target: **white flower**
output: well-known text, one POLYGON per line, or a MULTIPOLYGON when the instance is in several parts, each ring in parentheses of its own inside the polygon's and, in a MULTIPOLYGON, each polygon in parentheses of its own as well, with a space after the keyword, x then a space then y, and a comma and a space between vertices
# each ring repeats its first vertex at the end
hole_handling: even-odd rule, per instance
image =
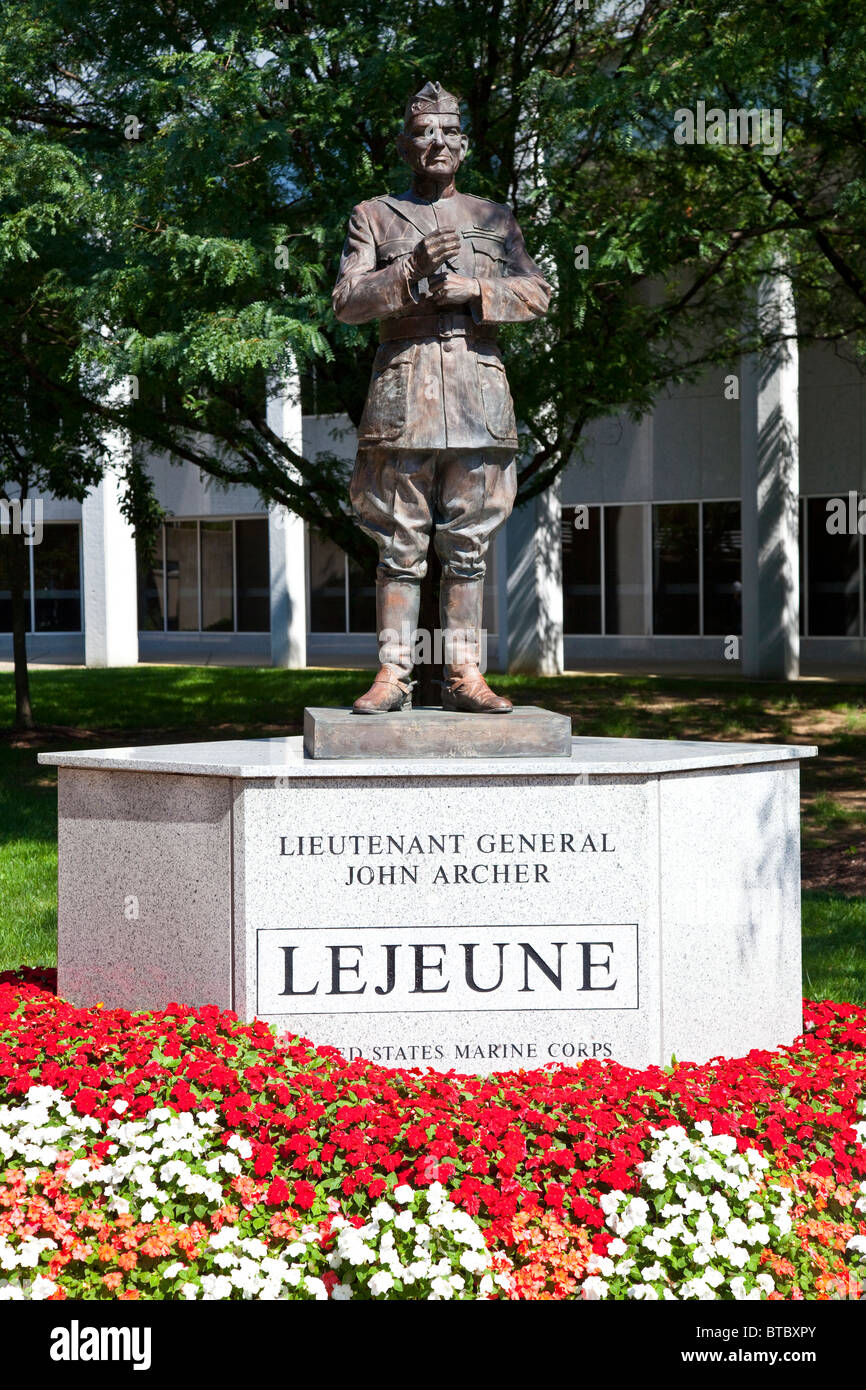
POLYGON ((232 1290, 232 1283, 230 1279, 221 1275, 204 1274, 201 1279, 203 1297, 207 1301, 230 1299, 232 1290))
POLYGON ((866 1255, 866 1236, 860 1235, 855 1235, 847 1242, 846 1251, 866 1255))
POLYGON ((141 1209, 141 1219, 145 1222, 152 1222, 157 1213, 157 1209, 153 1202, 148 1201, 144 1203, 141 1209))
POLYGON ((449 1280, 440 1276, 432 1278, 431 1285, 431 1293, 428 1301, 448 1300, 452 1298, 453 1294, 453 1290, 449 1280))
POLYGON ((465 1250, 460 1257, 460 1267, 471 1273, 480 1273, 488 1268, 489 1261, 487 1257, 479 1251, 465 1250))
POLYGON ((369 1284, 370 1291, 375 1297, 379 1297, 387 1293, 394 1286, 394 1280, 391 1274, 386 1271, 377 1271, 371 1278, 369 1284))
POLYGON ((373 1208, 371 1213, 373 1220, 380 1222, 386 1222, 391 1220, 395 1215, 394 1209, 387 1203, 379 1200, 373 1208))
POLYGON ((193 1300, 197 1299, 199 1291, 198 1286, 192 1283, 186 1283, 181 1285, 178 1291, 179 1295, 185 1299, 189 1300, 193 1300))
POLYGON ((252 1146, 249 1141, 236 1134, 232 1134, 227 1143, 227 1147, 236 1151, 241 1159, 249 1159, 252 1155, 252 1146))
MULTIPOLYGON (((402 1184, 396 1188, 393 1194, 395 1200, 402 1204, 408 1203, 412 1201, 415 1194, 412 1188, 407 1184, 402 1184)), ((433 1190, 432 1186, 428 1194, 428 1204, 429 1202, 429 1195, 433 1190)), ((434 1184, 433 1186, 439 1186, 434 1184)))
POLYGON ((409 1231, 414 1226, 414 1216, 412 1212, 408 1210, 402 1210, 395 1218, 394 1224, 398 1230, 404 1231, 409 1231))
POLYGON ((581 1289, 582 1298, 589 1301, 599 1301, 603 1300, 607 1297, 608 1289, 608 1284, 601 1278, 592 1274, 582 1282, 581 1289))
POLYGON ((31 1300, 40 1301, 48 1298, 56 1292, 58 1286, 50 1279, 41 1275, 37 1275, 31 1286, 30 1293, 31 1300))
POLYGON ((118 1097, 113 1103, 112 1108, 116 1114, 121 1115, 128 1109, 128 1102, 118 1097))
POLYGON ((352 1286, 348 1284, 338 1284, 333 1287, 331 1295, 332 1300, 337 1301, 349 1301, 353 1296, 352 1286))
POLYGON ((180 1273, 184 1271, 186 1267, 182 1262, 177 1261, 166 1267, 162 1272, 163 1279, 174 1279, 180 1273))

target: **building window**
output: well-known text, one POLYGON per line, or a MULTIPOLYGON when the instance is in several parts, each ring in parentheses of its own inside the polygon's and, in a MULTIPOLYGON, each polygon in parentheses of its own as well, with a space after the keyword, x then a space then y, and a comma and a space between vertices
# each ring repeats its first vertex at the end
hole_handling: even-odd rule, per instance
POLYGON ((234 529, 232 520, 202 520, 200 524, 201 620, 202 631, 234 631, 234 529))
POLYGON ((166 628, 170 631, 200 631, 199 592, 198 521, 172 521, 165 522, 166 628))
MULTIPOLYGON (((310 528, 308 532, 308 629, 311 633, 374 634, 376 630, 376 557, 373 553, 363 567, 350 557, 333 541, 310 528)), ((492 545, 487 554, 482 623, 488 633, 496 631, 496 562, 495 549, 492 545)))
MULTIPOLYGON (((79 633, 82 629, 81 583, 81 539, 79 523, 52 523, 44 523, 40 544, 28 546, 29 580, 25 594, 28 610, 28 632, 79 633)), ((0 535, 0 632, 12 632, 11 594, 8 573, 8 537, 0 535)))
POLYGON ((267 632, 270 628, 270 596, 268 519, 207 519, 197 520, 166 520, 149 554, 143 545, 138 546, 138 598, 139 630, 145 631, 222 632, 267 632))
POLYGON ((268 533, 268 522, 261 519, 239 520, 234 522, 236 555, 237 630, 243 632, 265 632, 270 630, 270 579, 268 533))
POLYGON ((645 524, 645 508, 641 505, 614 505, 604 507, 604 629, 607 634, 630 635, 643 635, 647 632, 646 609, 647 594, 645 524))
POLYGON ((562 508, 562 571, 564 632, 588 635, 602 633, 602 509, 599 505, 562 508))
MULTIPOLYGON (((346 553, 332 541, 311 530, 309 534, 309 591, 310 631, 325 633, 344 633, 348 631, 346 553)), ((375 615, 369 630, 375 631, 375 615)))
POLYGON ((568 506, 562 509, 563 629, 567 635, 727 635, 741 632, 741 538, 740 505, 738 501, 568 506), (647 611, 650 592, 652 596, 651 612, 647 611))
POLYGON ((698 635, 700 631, 700 548, 699 503, 676 503, 653 505, 653 633, 661 635, 698 635))
POLYGON ((738 501, 702 502, 702 592, 703 634, 715 636, 742 635, 741 525, 741 507, 738 501))
POLYGON ((828 528, 827 497, 813 497, 806 500, 806 528, 805 561, 807 611, 806 616, 806 630, 809 636, 859 636, 861 631, 860 596, 862 563, 861 558, 861 537, 857 534, 834 534, 828 528))
MULTIPOLYGON (((9 572, 9 552, 10 540, 8 536, 0 534, 0 632, 9 633, 13 631, 12 616, 12 605, 9 572)), ((32 585, 28 583, 25 596, 27 604, 28 615, 32 612, 32 585)), ((31 623, 28 617, 28 630, 31 630, 31 623)), ((31 552, 34 547, 28 547, 31 552)))

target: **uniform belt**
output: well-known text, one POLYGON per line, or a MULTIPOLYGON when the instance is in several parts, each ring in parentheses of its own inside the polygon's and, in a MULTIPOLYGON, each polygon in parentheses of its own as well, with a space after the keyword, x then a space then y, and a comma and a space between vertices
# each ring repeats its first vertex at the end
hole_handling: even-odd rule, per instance
POLYGON ((441 313, 384 319, 380 321, 380 342, 400 339, 447 338, 458 336, 494 341, 496 337, 496 325, 476 324, 470 315, 457 313, 441 313))

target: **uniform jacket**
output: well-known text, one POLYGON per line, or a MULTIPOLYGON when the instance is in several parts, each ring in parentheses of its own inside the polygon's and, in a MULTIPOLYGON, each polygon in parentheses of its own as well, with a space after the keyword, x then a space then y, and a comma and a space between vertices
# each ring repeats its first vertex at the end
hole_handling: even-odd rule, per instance
POLYGON ((398 196, 385 195, 358 204, 352 214, 332 300, 337 318, 348 323, 421 316, 430 317, 430 335, 410 340, 391 339, 380 343, 359 434, 359 445, 381 445, 399 449, 488 448, 516 449, 518 443, 513 405, 493 325, 531 320, 545 314, 552 291, 526 250, 520 228, 508 207, 461 193, 431 203, 410 191, 398 196), (411 285, 405 267, 408 256, 425 234, 444 229, 457 230, 462 238, 459 253, 442 268, 479 280, 481 300, 440 312, 424 279, 411 285), (459 331, 470 313, 474 323, 485 326, 483 337, 459 331))

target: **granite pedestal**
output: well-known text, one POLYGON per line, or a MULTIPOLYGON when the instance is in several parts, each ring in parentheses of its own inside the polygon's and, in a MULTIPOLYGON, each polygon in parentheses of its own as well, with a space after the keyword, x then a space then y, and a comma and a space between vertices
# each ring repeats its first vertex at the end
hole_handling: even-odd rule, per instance
POLYGON ((790 1042, 801 1029, 799 830, 799 761, 816 750, 790 746, 577 738, 565 757, 334 760, 305 758, 301 737, 43 754, 39 761, 59 766, 59 988, 72 1002, 139 1009, 211 1003, 384 1063, 484 1072, 611 1057, 633 1067, 745 1053, 790 1042))

